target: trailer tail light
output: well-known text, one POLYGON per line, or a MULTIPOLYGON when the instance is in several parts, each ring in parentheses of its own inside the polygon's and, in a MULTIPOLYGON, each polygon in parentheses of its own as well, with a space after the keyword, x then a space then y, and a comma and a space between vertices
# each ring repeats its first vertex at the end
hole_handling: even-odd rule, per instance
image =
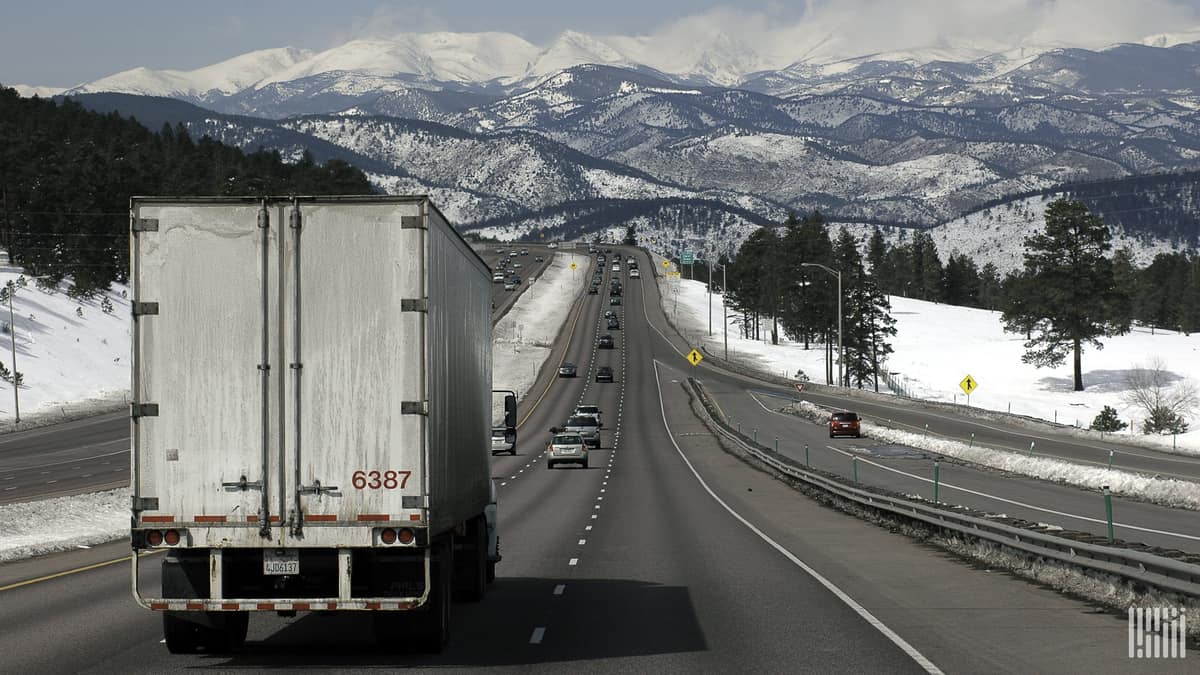
POLYGON ((150 546, 160 546, 163 541, 163 536, 162 532, 155 530, 150 530, 146 532, 146 543, 150 546))
POLYGON ((167 530, 163 536, 163 541, 169 546, 176 546, 180 541, 180 535, 178 531, 173 529, 171 530, 167 530))
POLYGON ((385 528, 380 533, 380 541, 386 545, 390 545, 395 543, 397 539, 397 534, 395 530, 391 528, 385 528))
POLYGON ((406 545, 412 544, 415 538, 415 533, 410 528, 404 528, 399 531, 398 536, 400 543, 406 545))

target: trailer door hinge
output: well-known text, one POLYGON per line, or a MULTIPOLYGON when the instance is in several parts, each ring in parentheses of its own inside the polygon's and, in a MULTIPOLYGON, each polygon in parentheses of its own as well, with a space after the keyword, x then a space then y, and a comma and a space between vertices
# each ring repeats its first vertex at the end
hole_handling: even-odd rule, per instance
POLYGON ((131 417, 136 420, 141 417, 155 417, 159 415, 159 407, 157 403, 131 403, 131 417))
POLYGON ((155 232, 159 231, 159 220, 154 218, 136 218, 132 220, 131 228, 132 232, 155 232))
POLYGON ((428 312, 428 299, 401 299, 401 312, 428 312))
POLYGON ((401 414, 427 415, 428 413, 426 403, 423 401, 405 401, 401 403, 401 414))
POLYGON ((427 229, 424 223, 424 219, 420 216, 401 216, 401 229, 427 229))
POLYGON ((132 505, 133 511, 138 512, 148 510, 154 511, 159 509, 159 499, 156 497, 135 497, 132 498, 132 505))
POLYGON ((159 302, 146 302, 136 301, 132 303, 132 312, 133 316, 159 315, 159 302))

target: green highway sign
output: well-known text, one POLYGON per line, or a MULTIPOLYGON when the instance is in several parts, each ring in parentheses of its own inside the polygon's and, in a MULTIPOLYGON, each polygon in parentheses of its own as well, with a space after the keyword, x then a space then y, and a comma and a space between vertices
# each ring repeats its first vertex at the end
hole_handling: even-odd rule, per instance
POLYGON ((681 254, 681 265, 692 265, 694 262, 694 253, 686 251, 681 254))

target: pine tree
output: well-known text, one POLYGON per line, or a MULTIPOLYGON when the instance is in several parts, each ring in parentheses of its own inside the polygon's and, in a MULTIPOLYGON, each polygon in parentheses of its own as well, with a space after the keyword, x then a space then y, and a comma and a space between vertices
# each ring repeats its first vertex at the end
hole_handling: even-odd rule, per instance
POLYGON ((1120 420, 1116 409, 1106 405, 1093 421, 1090 427, 1094 430, 1104 432, 1117 432, 1123 430, 1128 427, 1128 424, 1120 420))
POLYGON ((1054 367, 1062 364, 1069 353, 1073 355, 1074 391, 1083 391, 1082 352, 1085 344, 1101 348, 1100 337, 1117 335, 1128 331, 1129 323, 1122 323, 1113 308, 1119 306, 1122 290, 1115 287, 1111 262, 1105 256, 1111 245, 1111 234, 1100 218, 1091 214, 1082 202, 1059 199, 1046 208, 1044 232, 1027 238, 1023 273, 1019 284, 1023 302, 1007 306, 1003 317, 1008 331, 1032 333, 1026 343, 1023 361, 1041 367, 1054 367))

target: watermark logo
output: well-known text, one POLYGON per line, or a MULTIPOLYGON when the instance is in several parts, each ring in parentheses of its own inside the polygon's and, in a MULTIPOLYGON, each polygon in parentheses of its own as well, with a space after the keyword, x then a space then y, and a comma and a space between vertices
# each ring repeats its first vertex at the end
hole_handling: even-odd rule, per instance
POLYGON ((1128 658, 1186 658, 1186 619, 1182 608, 1132 608, 1128 608, 1128 658))

